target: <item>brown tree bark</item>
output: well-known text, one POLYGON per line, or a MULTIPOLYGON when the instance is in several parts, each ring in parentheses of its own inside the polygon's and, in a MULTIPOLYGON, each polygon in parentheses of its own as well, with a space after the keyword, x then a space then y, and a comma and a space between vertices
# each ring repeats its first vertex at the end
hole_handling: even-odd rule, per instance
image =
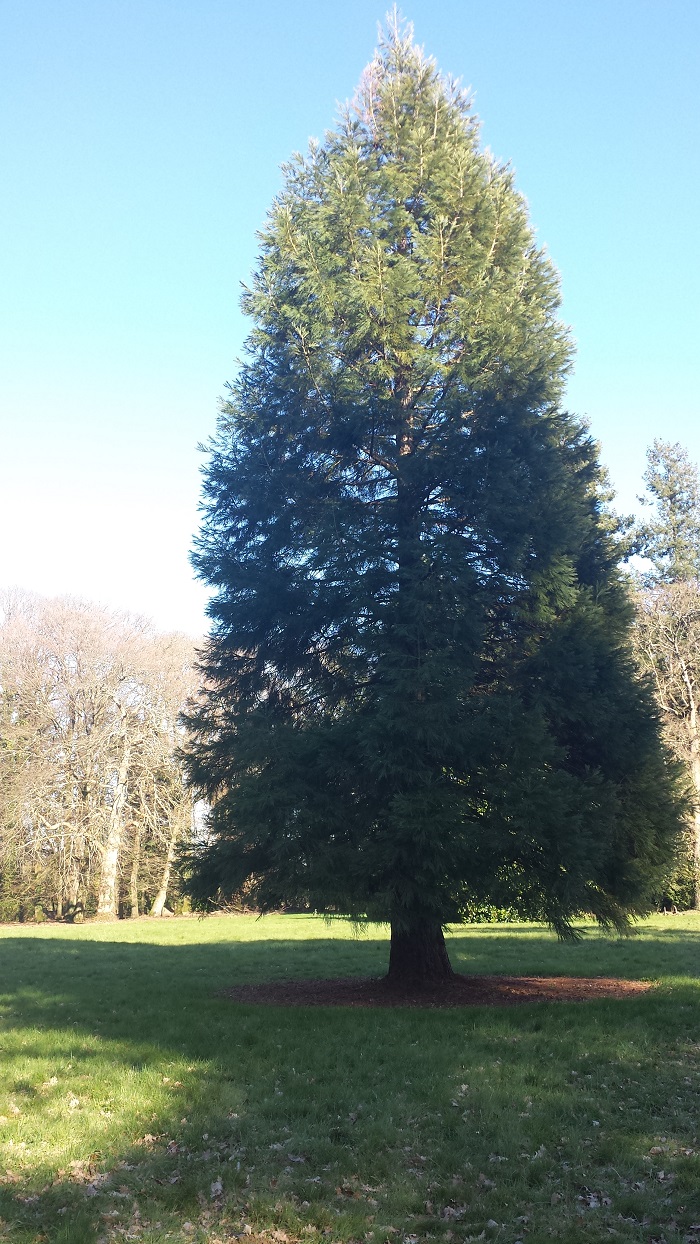
POLYGON ((441 925, 437 921, 426 918, 416 918, 406 925, 391 921, 391 935, 389 968, 386 980, 389 985, 398 987, 427 988, 451 982, 455 976, 448 955, 441 925))

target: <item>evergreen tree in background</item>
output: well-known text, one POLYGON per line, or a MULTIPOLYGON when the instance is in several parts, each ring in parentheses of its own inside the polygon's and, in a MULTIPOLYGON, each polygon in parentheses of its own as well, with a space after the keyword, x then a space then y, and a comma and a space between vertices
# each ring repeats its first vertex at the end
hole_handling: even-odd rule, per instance
POLYGON ((202 700, 191 718, 190 776, 212 805, 210 841, 190 860, 190 888, 197 902, 246 890, 263 911, 288 902, 391 922, 390 980, 423 982, 451 977, 442 929, 487 902, 546 919, 563 935, 581 911, 619 928, 645 904, 669 857, 681 813, 649 696, 635 674, 629 647, 631 613, 599 492, 601 472, 586 430, 559 406, 571 348, 558 317, 558 280, 548 258, 537 248, 510 172, 479 150, 477 125, 464 94, 394 25, 362 79, 356 99, 333 132, 291 163, 261 239, 260 265, 242 303, 253 322, 246 361, 224 407, 205 477, 205 517, 194 563, 215 592, 202 700))
POLYGON ((652 563, 652 569, 646 580, 651 584, 668 584, 700 579, 700 479, 697 465, 692 462, 683 446, 657 439, 647 451, 647 469, 643 479, 652 498, 638 498, 642 504, 655 506, 655 512, 649 522, 637 524, 635 550, 652 563))

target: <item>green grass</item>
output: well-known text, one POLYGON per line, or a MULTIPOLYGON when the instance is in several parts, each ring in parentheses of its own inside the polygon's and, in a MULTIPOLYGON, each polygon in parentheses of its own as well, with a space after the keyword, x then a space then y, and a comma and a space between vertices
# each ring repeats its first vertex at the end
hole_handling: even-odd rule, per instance
POLYGON ((648 920, 633 939, 613 940, 590 930, 581 944, 561 945, 541 926, 480 926, 459 930, 449 939, 452 961, 459 971, 630 976, 654 979, 659 988, 634 1000, 447 1010, 271 1008, 237 1005, 215 994, 230 983, 276 978, 382 973, 387 957, 385 930, 373 928, 355 938, 349 925, 300 916, 193 919, 69 927, 2 926, 0 996, 0 1237, 19 1243, 94 1244, 98 1241, 225 1241, 246 1233, 274 1240, 386 1242, 483 1239, 508 1243, 700 1240, 700 1143, 700 988, 697 953, 700 918, 694 914, 648 920))

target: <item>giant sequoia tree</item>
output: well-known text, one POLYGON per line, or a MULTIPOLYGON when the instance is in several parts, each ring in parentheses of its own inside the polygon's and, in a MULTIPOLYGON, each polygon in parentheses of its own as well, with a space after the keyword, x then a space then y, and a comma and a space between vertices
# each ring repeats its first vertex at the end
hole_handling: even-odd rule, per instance
POLYGON ((630 613, 599 495, 600 470, 586 430, 559 406, 570 347, 557 315, 559 282, 549 260, 536 245, 510 172, 481 151, 467 99, 401 31, 388 34, 337 128, 291 163, 261 239, 259 267, 242 303, 253 322, 246 359, 222 412, 205 479, 205 517, 194 563, 215 592, 203 698, 192 718, 191 777, 212 803, 210 840, 192 860, 191 890, 200 901, 246 889, 264 910, 290 901, 391 922, 390 977, 418 980, 451 975, 441 929, 487 900, 547 919, 563 934, 582 910, 618 927, 641 907, 667 858, 680 816, 648 693, 635 676, 628 645, 630 613))

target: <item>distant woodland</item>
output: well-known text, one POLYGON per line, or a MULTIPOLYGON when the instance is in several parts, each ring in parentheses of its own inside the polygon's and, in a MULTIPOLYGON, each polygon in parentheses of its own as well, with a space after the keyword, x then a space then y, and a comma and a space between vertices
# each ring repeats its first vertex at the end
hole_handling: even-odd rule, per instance
POLYGON ((181 634, 157 634, 147 621, 66 597, 50 599, 14 590, 0 594, 0 920, 111 918, 143 914, 160 915, 182 905, 174 863, 179 843, 193 834, 194 801, 185 786, 177 751, 182 734, 178 715, 196 685, 193 642, 181 634))

